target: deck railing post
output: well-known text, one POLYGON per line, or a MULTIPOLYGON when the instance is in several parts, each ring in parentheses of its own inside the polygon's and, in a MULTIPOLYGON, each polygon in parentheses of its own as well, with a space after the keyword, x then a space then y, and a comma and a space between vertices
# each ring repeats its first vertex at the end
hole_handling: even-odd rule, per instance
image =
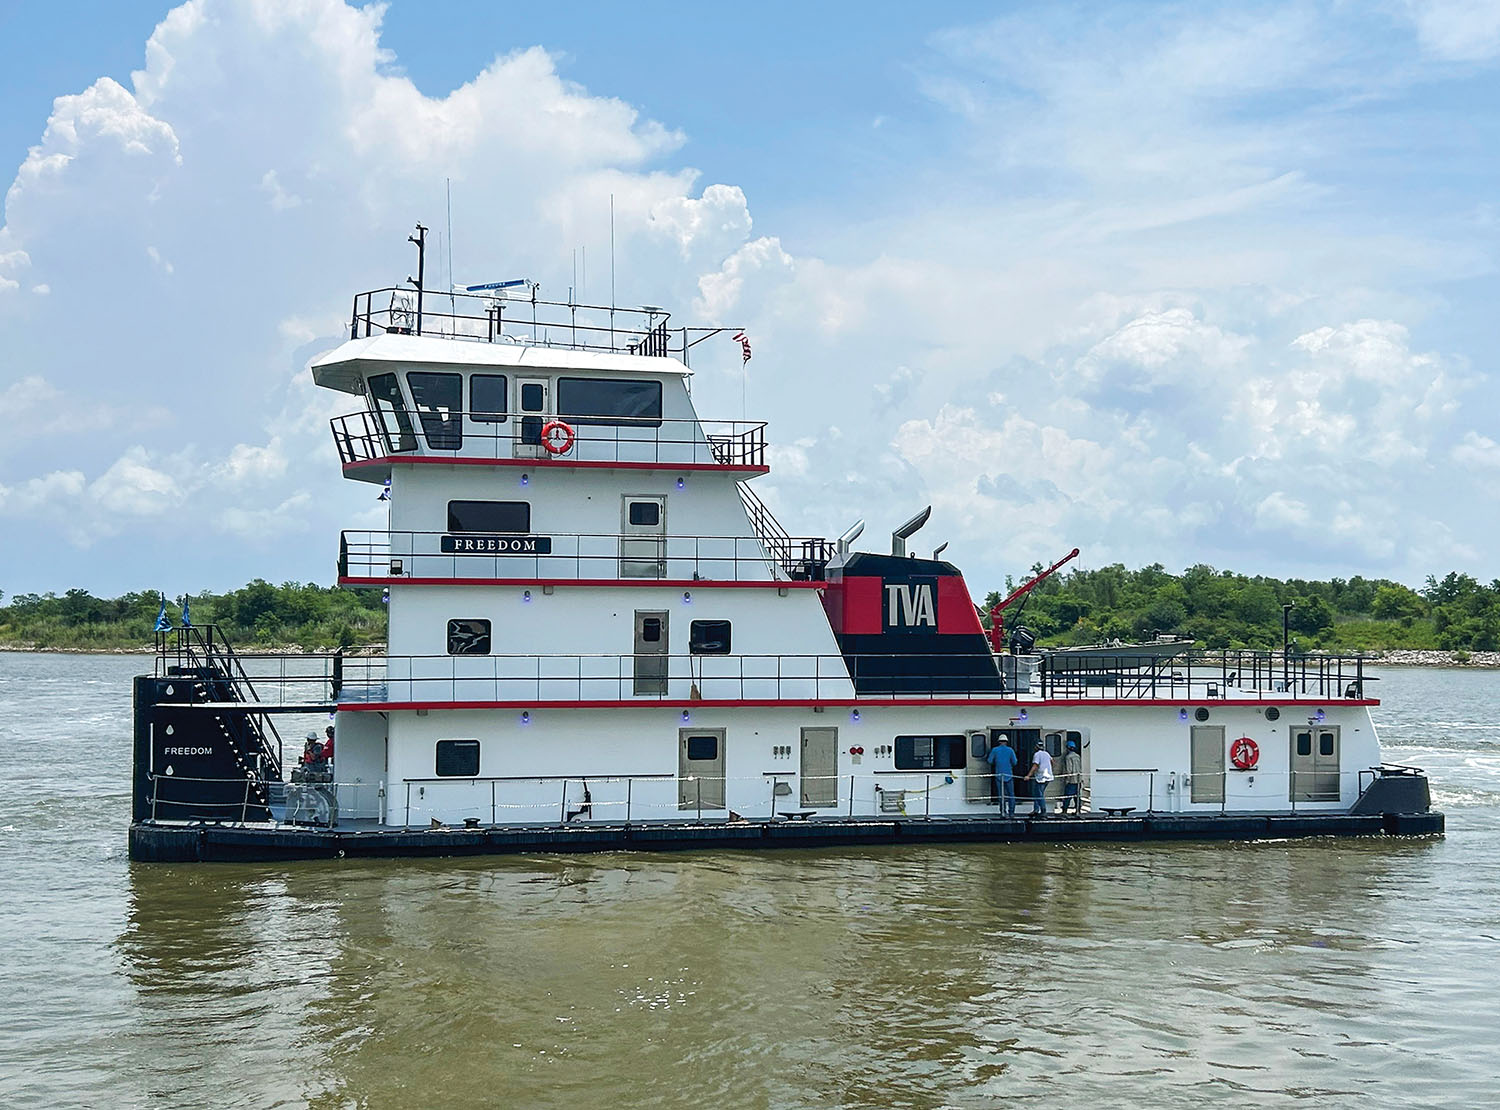
POLYGON ((626 781, 627 785, 627 797, 626 824, 629 825, 631 820, 631 810, 633 787, 633 777, 627 777, 626 781))
POLYGON ((406 800, 405 801, 405 811, 403 827, 409 827, 410 823, 410 788, 411 784, 408 780, 405 785, 406 800))
POLYGON ((247 824, 248 799, 251 783, 251 779, 247 777, 245 780, 245 787, 242 802, 242 806, 241 825, 247 824))
POLYGON ((491 780, 491 826, 497 824, 496 791, 496 783, 494 779, 491 780))
POLYGON ((771 781, 772 785, 772 795, 770 813, 770 819, 773 823, 776 815, 777 795, 777 791, 780 781, 779 777, 773 776, 771 781))
POLYGON ((151 800, 151 819, 154 824, 157 819, 157 804, 159 793, 159 778, 154 775, 149 775, 148 778, 151 784, 152 789, 151 800))
POLYGON ((924 775, 924 819, 930 820, 930 804, 931 790, 930 775, 924 775))
POLYGON ((696 819, 699 824, 702 820, 701 778, 695 777, 696 793, 696 805, 697 815, 696 819))
POLYGON ((1148 814, 1154 812, 1154 769, 1148 773, 1148 805, 1147 810, 1148 814))
POLYGON ((567 824, 566 810, 567 802, 567 793, 568 781, 564 779, 562 785, 560 809, 560 824, 567 824))
POLYGON ((1227 769, 1221 772, 1221 817, 1227 812, 1227 769))
POLYGON ((1296 771, 1293 769, 1289 771, 1289 792, 1290 810, 1294 815, 1296 811, 1296 805, 1297 799, 1295 785, 1295 779, 1296 771))
POLYGON ((850 780, 849 817, 852 818, 853 814, 854 804, 855 776, 851 773, 850 780))

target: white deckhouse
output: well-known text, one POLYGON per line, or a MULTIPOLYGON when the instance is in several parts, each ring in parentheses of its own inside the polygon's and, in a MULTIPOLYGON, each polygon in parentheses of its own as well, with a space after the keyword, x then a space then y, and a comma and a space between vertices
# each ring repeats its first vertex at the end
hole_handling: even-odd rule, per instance
POLYGON ((256 692, 251 658, 235 654, 211 628, 164 631, 155 674, 137 678, 133 855, 149 859, 248 858, 724 843, 1239 835, 1442 831, 1421 772, 1382 765, 1362 658, 1194 650, 1179 642, 1034 653, 1024 629, 988 633, 956 566, 906 552, 926 509, 893 534, 890 553, 853 551, 862 522, 835 541, 788 536, 750 488, 767 470, 764 423, 699 419, 690 390, 693 348, 728 329, 668 328, 668 314, 537 301, 534 284, 475 296, 384 290, 357 296, 348 340, 312 363, 316 384, 355 397, 354 412, 331 422, 345 476, 388 489, 389 529, 341 535, 339 583, 389 593, 388 654, 329 658, 301 697, 272 696, 256 692), (1025 772, 1040 747, 1059 773, 1045 799, 1055 812, 1075 752, 1081 805, 1069 821, 1032 821, 1028 796, 1013 811, 999 799, 989 755, 1004 739, 1025 772), (333 710, 337 744, 333 762, 286 774, 274 714, 333 710))

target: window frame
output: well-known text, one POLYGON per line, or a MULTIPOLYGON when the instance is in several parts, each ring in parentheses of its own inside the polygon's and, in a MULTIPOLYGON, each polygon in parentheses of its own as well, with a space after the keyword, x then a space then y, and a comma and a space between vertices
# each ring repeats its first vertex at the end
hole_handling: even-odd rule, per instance
POLYGON ((531 505, 530 501, 499 500, 450 499, 447 503, 447 529, 448 533, 471 534, 531 535, 531 505), (525 506, 525 527, 521 529, 501 528, 468 528, 457 525, 455 521, 454 506, 525 506))
MULTIPOLYGON (((482 750, 480 741, 476 738, 447 738, 435 740, 434 755, 434 776, 440 778, 473 778, 478 777, 481 765, 482 750), (452 760, 457 757, 459 745, 464 746, 463 751, 464 756, 472 753, 472 771, 464 770, 454 770, 452 760), (445 745, 449 746, 446 751, 449 762, 445 771, 445 745)), ((470 762, 466 759, 463 766, 468 766, 470 762)))
POLYGON ((928 771, 932 772, 962 770, 967 766, 969 741, 967 734, 905 734, 895 736, 892 744, 893 764, 896 770, 907 771, 928 771), (914 749, 915 742, 931 741, 931 761, 928 765, 918 762, 914 749), (940 762, 940 754, 946 754, 947 762, 940 762))
POLYGON ((492 620, 488 618, 448 618, 447 623, 445 642, 447 654, 451 656, 490 655, 493 649, 492 620), (484 650, 474 650, 454 651, 455 626, 459 624, 476 624, 483 625, 482 639, 484 650))
POLYGON ((469 419, 476 423, 488 423, 495 424, 508 422, 510 418, 510 398, 509 394, 510 376, 506 374, 476 373, 469 374, 469 419), (500 382, 500 394, 504 399, 504 408, 500 410, 481 407, 475 395, 474 385, 481 380, 500 382))
POLYGON ((694 619, 689 624, 689 653, 693 655, 732 655, 732 621, 727 619, 694 619), (700 627, 709 625, 723 626, 722 647, 707 648, 703 646, 704 642, 718 642, 700 634, 700 627))
POLYGON ((398 374, 394 370, 372 375, 365 380, 365 393, 383 437, 387 450, 394 454, 415 451, 418 445, 410 408, 398 374), (393 396, 379 392, 385 387, 376 384, 387 381, 391 384, 393 396), (393 420, 396 427, 390 426, 393 420))
POLYGON ((429 449, 449 451, 461 450, 463 443, 463 429, 464 375, 457 371, 433 370, 408 370, 405 375, 407 388, 429 449), (423 395, 439 387, 457 386, 450 405, 441 405, 430 399, 424 400, 423 395))
POLYGON ((601 377, 560 377, 555 382, 555 407, 558 417, 576 426, 588 425, 660 428, 663 423, 664 401, 663 383, 659 380, 626 378, 616 379, 601 377), (654 392, 654 411, 643 415, 629 415, 616 413, 572 411, 564 392, 580 385, 605 388, 644 387, 654 392))

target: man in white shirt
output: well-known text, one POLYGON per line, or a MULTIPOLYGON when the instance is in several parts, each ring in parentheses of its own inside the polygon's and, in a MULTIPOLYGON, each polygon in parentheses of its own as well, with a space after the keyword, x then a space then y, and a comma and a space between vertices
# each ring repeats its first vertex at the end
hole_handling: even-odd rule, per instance
POLYGON ((1052 758, 1041 741, 1037 741, 1036 747, 1031 766, 1024 780, 1032 784, 1034 803, 1033 816, 1046 816, 1048 812, 1045 794, 1047 785, 1053 778, 1052 758))

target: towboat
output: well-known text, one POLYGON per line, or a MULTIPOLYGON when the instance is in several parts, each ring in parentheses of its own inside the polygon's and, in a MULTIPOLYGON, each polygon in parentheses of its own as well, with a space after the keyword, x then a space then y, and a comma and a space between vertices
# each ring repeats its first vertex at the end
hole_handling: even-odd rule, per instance
POLYGON ((835 538, 789 535, 752 487, 769 469, 765 423, 701 418, 693 404, 691 360, 714 338, 738 358, 725 328, 672 327, 668 312, 542 301, 530 282, 436 296, 394 288, 357 295, 345 341, 310 364, 316 385, 349 396, 351 411, 330 423, 344 475, 389 501, 389 527, 338 536, 337 582, 388 597, 387 653, 260 657, 235 650, 213 626, 163 629, 152 671, 136 679, 131 855, 153 861, 924 841, 1279 837, 1321 834, 1429 834, 1443 831, 1421 771, 1384 764, 1370 709, 1377 704, 1363 657, 1197 649, 1179 642, 1016 653, 989 638, 960 567, 910 548, 928 512, 917 513, 881 551, 859 548, 860 523, 835 538), (287 714, 331 714, 333 759, 293 766, 276 726, 287 714), (1002 795, 990 756, 1003 742, 1019 757, 1014 805, 1002 795), (1037 799, 1025 775, 1039 749, 1051 759, 1053 779, 1037 799))

